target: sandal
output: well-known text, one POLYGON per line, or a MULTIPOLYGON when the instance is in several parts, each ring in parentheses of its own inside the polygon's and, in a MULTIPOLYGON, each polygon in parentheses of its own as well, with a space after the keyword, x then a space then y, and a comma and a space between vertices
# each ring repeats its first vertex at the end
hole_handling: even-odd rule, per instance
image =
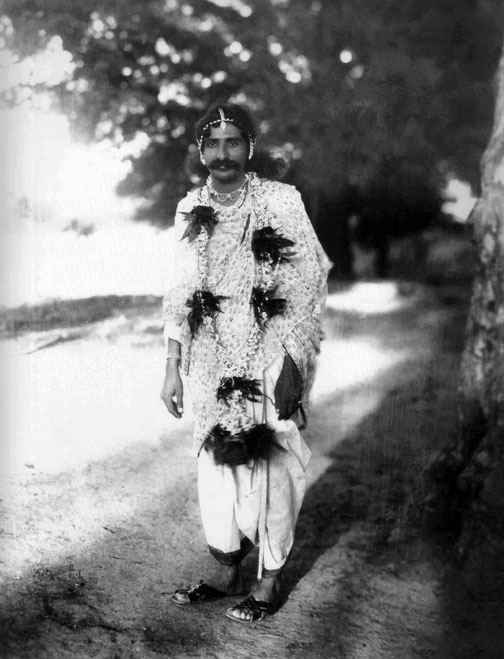
POLYGON ((197 584, 195 584, 175 590, 171 597, 171 601, 179 605, 191 604, 219 599, 228 596, 228 594, 224 592, 206 584, 202 580, 197 584))
POLYGON ((263 620, 268 615, 273 613, 275 609, 275 603, 256 599, 253 594, 231 607, 226 610, 226 617, 234 621, 244 624, 249 624, 263 620), (246 618, 242 618, 237 616, 232 612, 245 612, 250 615, 246 618))

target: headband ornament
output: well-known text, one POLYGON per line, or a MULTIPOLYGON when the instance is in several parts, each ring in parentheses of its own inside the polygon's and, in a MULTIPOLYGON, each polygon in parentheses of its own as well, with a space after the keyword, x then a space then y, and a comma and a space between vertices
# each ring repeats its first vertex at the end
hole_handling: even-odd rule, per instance
POLYGON ((226 132, 227 127, 226 120, 224 113, 222 109, 223 108, 219 108, 219 113, 221 121, 220 123, 220 127, 223 132, 226 132))
MULTIPOLYGON (((241 130, 240 126, 236 124, 235 120, 232 117, 228 118, 226 117, 223 109, 220 106, 218 109, 219 117, 217 120, 210 121, 203 126, 200 132, 200 136, 197 140, 197 146, 200 153, 200 160, 202 157, 203 135, 206 129, 212 126, 219 124, 220 129, 225 133, 229 123, 234 125, 241 130)), ((247 132, 247 136, 249 141, 249 154, 248 158, 251 159, 254 151, 255 143, 255 138, 251 134, 247 132)))

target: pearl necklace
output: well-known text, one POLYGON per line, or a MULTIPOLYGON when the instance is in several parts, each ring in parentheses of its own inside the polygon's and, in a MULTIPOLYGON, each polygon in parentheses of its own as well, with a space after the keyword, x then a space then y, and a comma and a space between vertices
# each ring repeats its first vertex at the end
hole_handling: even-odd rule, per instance
POLYGON ((211 195, 214 196, 219 203, 224 203, 227 201, 237 201, 240 197, 245 191, 247 186, 248 181, 248 177, 246 176, 240 187, 233 191, 229 193, 220 193, 215 190, 211 177, 208 177, 207 182, 207 186, 211 195))
MULTIPOLYGON (((209 316, 205 321, 205 325, 214 341, 219 361, 224 367, 226 376, 246 375, 252 358, 258 349, 264 333, 264 328, 259 326, 256 322, 252 323, 239 364, 234 364, 229 361, 227 350, 220 340, 215 324, 215 318, 209 316)), ((247 173, 244 181, 238 190, 226 194, 234 194, 238 191, 242 192, 250 181, 250 190, 256 221, 246 228, 250 240, 254 230, 274 223, 274 217, 268 209, 260 184, 256 176, 247 173)), ((199 280, 201 289, 206 289, 208 280, 208 248, 209 234, 204 228, 197 239, 199 280)), ((268 263, 261 263, 256 266, 256 272, 254 285, 266 290, 272 286, 278 270, 278 263, 275 267, 268 263)), ((202 187, 201 192, 208 195, 206 203, 211 200, 209 198, 214 191, 210 176, 207 181, 206 191, 202 187)), ((205 203, 205 198, 200 196, 200 202, 205 203)))

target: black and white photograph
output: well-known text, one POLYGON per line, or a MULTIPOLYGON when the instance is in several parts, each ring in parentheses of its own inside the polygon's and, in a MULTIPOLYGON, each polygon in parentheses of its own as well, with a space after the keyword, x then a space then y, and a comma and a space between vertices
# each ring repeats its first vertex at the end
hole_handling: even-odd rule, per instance
POLYGON ((504 5, 495 0, 0 0, 0 655, 6 659, 504 659, 504 5))

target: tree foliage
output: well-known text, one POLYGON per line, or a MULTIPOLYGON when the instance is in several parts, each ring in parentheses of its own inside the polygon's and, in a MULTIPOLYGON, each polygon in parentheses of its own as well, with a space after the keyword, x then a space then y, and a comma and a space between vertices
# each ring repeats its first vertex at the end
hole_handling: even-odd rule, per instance
MULTIPOLYGON (((501 33, 500 0, 312 0, 100 0, 2 0, 2 13, 12 21, 13 30, 8 40, 20 57, 27 57, 47 46, 54 35, 61 35, 63 47, 73 55, 73 72, 52 87, 54 96, 61 108, 71 117, 77 133, 89 139, 132 140, 140 131, 148 136, 148 146, 133 162, 132 172, 120 186, 120 192, 142 196, 147 202, 140 214, 154 223, 170 224, 175 202, 191 184, 186 164, 195 121, 210 103, 230 98, 249 103, 259 123, 264 145, 282 147, 302 185, 323 190, 325 195, 337 197, 348 185, 371 191, 392 172, 412 188, 420 181, 435 188, 450 171, 476 184, 478 160, 491 126, 492 101, 491 74, 498 59, 501 33)), ((11 89, 4 98, 13 103, 18 97, 11 89)))

